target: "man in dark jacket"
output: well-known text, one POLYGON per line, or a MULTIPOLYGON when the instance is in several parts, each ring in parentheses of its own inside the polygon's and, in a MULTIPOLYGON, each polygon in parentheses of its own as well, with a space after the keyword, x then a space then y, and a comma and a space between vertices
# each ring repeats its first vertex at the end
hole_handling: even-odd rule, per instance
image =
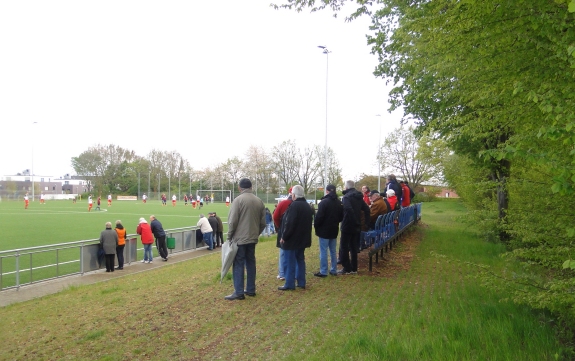
POLYGON ((213 214, 218 224, 218 231, 215 233, 217 245, 219 247, 221 247, 223 243, 223 229, 224 231, 223 223, 221 219, 217 214, 216 212, 213 212, 213 214))
POLYGON ((320 201, 314 223, 315 233, 319 237, 320 257, 320 271, 314 274, 314 276, 321 277, 327 277, 328 270, 327 253, 328 247, 330 251, 331 266, 330 271, 330 275, 337 275, 337 266, 336 251, 337 237, 339 233, 339 224, 343 218, 343 203, 338 199, 335 186, 330 184, 326 188, 326 194, 320 201))
POLYGON ((218 243, 216 237, 218 230, 218 223, 214 213, 210 212, 208 217, 208 221, 213 230, 212 235, 212 242, 214 243, 214 247, 220 247, 222 243, 218 243))
POLYGON ((398 200, 401 200, 402 196, 402 189, 394 174, 390 174, 389 176, 388 174, 387 181, 385 190, 384 194, 387 190, 393 189, 398 200))
POLYGON ((154 215, 151 215, 150 218, 151 223, 150 224, 151 230, 154 235, 156 243, 156 247, 158 251, 160 256, 164 261, 168 261, 168 252, 166 242, 166 234, 163 229, 162 224, 158 221, 154 215))
POLYGON ((311 208, 304 197, 304 190, 302 186, 297 185, 292 188, 292 199, 293 201, 283 216, 282 227, 282 237, 280 241, 281 246, 284 251, 287 267, 285 277, 285 285, 277 288, 282 291, 295 289, 297 279, 297 287, 304 288, 306 284, 305 249, 311 247, 313 214, 311 208))
POLYGON ((356 190, 354 182, 350 180, 346 181, 343 200, 343 219, 341 225, 341 262, 343 269, 339 270, 337 274, 357 274, 357 256, 360 238, 362 217, 365 225, 368 225, 370 220, 370 210, 363 200, 363 194, 356 190))

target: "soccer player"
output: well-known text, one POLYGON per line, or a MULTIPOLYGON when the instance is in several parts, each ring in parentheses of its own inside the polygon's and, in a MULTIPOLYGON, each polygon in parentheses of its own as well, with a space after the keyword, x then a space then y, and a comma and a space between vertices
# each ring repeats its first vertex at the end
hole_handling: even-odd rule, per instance
POLYGON ((92 195, 90 194, 88 198, 88 211, 90 212, 93 206, 93 204, 92 195))
POLYGON ((25 205, 25 209, 28 209, 29 202, 28 193, 26 193, 24 197, 25 205))
POLYGON ((147 198, 147 197, 145 193, 144 193, 142 197, 142 200, 145 205, 147 198))
POLYGON ((101 196, 102 195, 98 196, 97 201, 97 205, 96 209, 100 211, 101 211, 101 207, 100 209, 101 203, 101 196))
POLYGON ((172 198, 172 206, 174 207, 176 206, 176 202, 177 198, 176 195, 173 195, 172 198))
POLYGON ((188 204, 188 198, 186 193, 184 196, 184 201, 186 207, 188 204))
POLYGON ((166 204, 167 198, 165 194, 162 194, 161 198, 162 202, 162 206, 166 206, 166 204))
POLYGON ((112 197, 110 193, 107 197, 108 205, 108 207, 110 207, 112 203, 112 197))
POLYGON ((192 195, 191 198, 192 199, 191 202, 194 209, 196 208, 196 201, 193 197, 192 195))
POLYGON ((42 193, 41 192, 40 199, 40 204, 44 204, 45 202, 44 198, 44 194, 42 193))
POLYGON ((226 198, 226 206, 229 207, 230 202, 230 198, 228 195, 226 198))

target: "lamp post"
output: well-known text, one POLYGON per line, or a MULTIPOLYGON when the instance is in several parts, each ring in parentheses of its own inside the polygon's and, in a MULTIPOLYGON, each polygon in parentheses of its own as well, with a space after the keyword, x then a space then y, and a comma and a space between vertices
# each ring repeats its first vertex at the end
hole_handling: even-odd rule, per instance
POLYGON ((328 115, 328 75, 329 55, 330 51, 324 46, 319 46, 317 47, 323 49, 323 54, 326 54, 326 91, 325 104, 326 102, 325 109, 325 134, 324 155, 324 192, 324 196, 326 194, 327 180, 327 137, 328 115))
POLYGON ((35 134, 36 134, 34 124, 37 124, 37 122, 33 122, 33 137, 31 150, 32 152, 32 160, 31 173, 32 193, 32 202, 34 202, 35 196, 34 176, 34 152, 35 134))
MULTIPOLYGON (((380 153, 381 143, 381 119, 379 119, 379 138, 377 154, 378 170, 378 191, 382 192, 381 191, 380 181, 381 175, 381 161, 379 157, 380 153)), ((376 117, 381 117, 381 115, 380 114, 376 114, 376 117)))

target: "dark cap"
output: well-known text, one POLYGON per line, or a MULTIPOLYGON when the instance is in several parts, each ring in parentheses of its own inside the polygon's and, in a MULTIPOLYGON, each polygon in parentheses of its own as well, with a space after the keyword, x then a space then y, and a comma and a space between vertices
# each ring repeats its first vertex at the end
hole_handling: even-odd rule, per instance
POLYGON ((247 178, 242 178, 239 182, 239 187, 243 189, 248 189, 252 187, 252 182, 247 178))
POLYGON ((328 186, 327 184, 326 190, 332 192, 336 192, 336 187, 334 185, 330 184, 328 186))
POLYGON ((372 190, 370 193, 370 197, 374 195, 374 194, 378 194, 378 195, 380 194, 378 190, 372 190))

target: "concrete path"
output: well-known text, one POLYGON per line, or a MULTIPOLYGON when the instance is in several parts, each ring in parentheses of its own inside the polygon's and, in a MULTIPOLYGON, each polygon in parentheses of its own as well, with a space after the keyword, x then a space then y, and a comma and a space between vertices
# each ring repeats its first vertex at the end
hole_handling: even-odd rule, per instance
POLYGON ((221 248, 217 248, 211 252, 205 249, 175 253, 169 256, 167 263, 159 257, 154 258, 153 264, 145 264, 140 261, 134 262, 130 264, 125 264, 123 270, 116 270, 111 273, 105 272, 105 268, 100 270, 87 273, 83 275, 74 275, 37 283, 20 287, 19 289, 9 289, 4 291, 0 291, 0 308, 14 303, 26 301, 47 295, 57 293, 71 286, 75 286, 103 282, 116 278, 128 276, 135 273, 146 272, 171 264, 185 261, 199 257, 221 253, 221 248))

